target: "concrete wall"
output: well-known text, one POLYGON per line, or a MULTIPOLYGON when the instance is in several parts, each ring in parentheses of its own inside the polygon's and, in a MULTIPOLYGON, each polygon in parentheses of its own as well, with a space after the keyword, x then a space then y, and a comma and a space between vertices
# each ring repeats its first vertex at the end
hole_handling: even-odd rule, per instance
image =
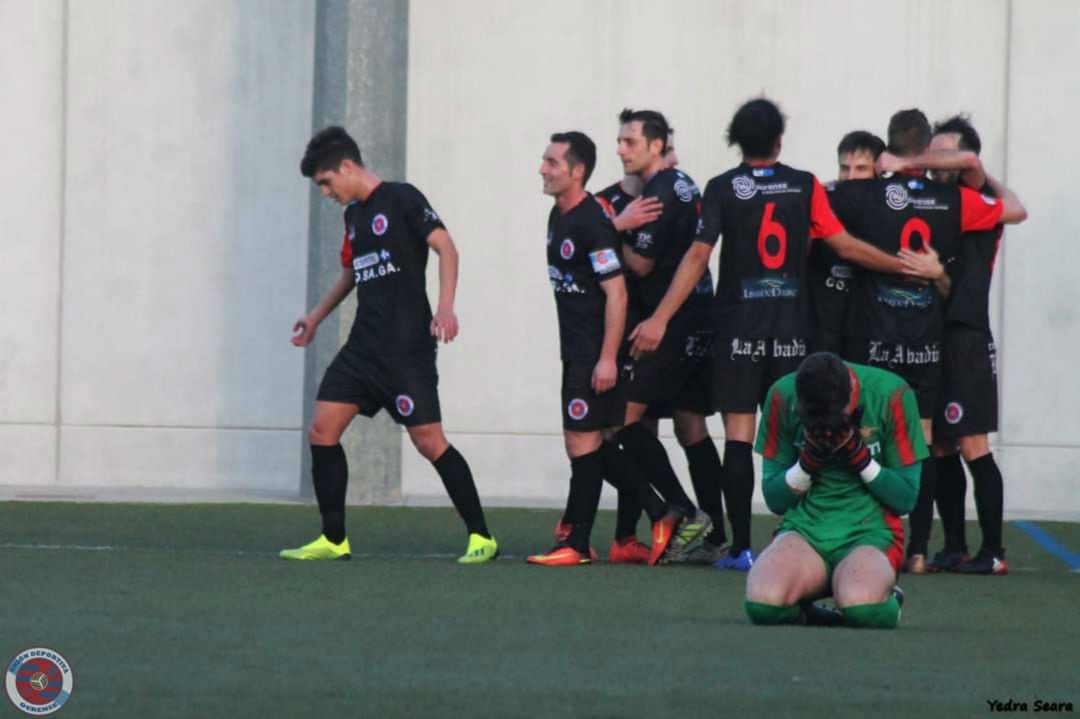
POLYGON ((303 355, 288 343, 291 320, 303 310, 306 284, 308 195, 296 170, 298 155, 310 134, 315 6, 286 0, 219 3, 215 0, 77 3, 0 1, 0 76, 9 108, 0 118, 3 266, 4 318, 0 330, 0 483, 65 487, 118 486, 248 489, 294 495, 299 490, 303 355))
MULTIPOLYGON (((1069 193, 1075 183, 1070 120, 1080 103, 1072 72, 1080 60, 1080 8, 1070 0, 921 0, 902 4, 853 0, 693 1, 660 6, 625 0, 558 0, 546 3, 414 0, 408 5, 407 112, 398 113, 407 135, 407 165, 374 147, 365 151, 376 170, 420 185, 449 225, 463 255, 458 307, 463 334, 440 354, 444 415, 450 436, 472 462, 484 498, 515 502, 561 503, 568 469, 561 447, 555 314, 541 252, 549 200, 540 193, 539 158, 551 130, 577 128, 590 133, 602 148, 593 189, 616 179, 615 116, 622 106, 662 108, 675 124, 684 169, 702 183, 738 160, 722 139, 726 123, 738 103, 762 91, 780 101, 790 120, 783 159, 832 178, 835 145, 842 133, 860 126, 880 132, 894 109, 920 105, 934 118, 971 111, 984 139, 986 164, 1018 189, 1033 215, 1028 224, 1007 232, 992 301, 1002 367, 1002 432, 993 439, 1006 476, 1009 509, 1080 511, 1071 471, 1080 453, 1080 383, 1072 379, 1070 359, 1078 350, 1077 289, 1068 274, 1079 259, 1069 193)), ((8 101, 0 118, 0 248, 0 474, 0 485, 79 490, 101 486, 228 490, 296 495, 300 492, 304 358, 287 343, 290 324, 308 302, 310 195, 296 172, 296 159, 312 128, 314 87, 316 43, 328 41, 316 15, 403 14, 403 2, 254 0, 167 2, 163 0, 0 0, 0 84, 8 101)), ((433 469, 403 442, 401 489, 407 499, 444 494, 433 469)), ((368 74, 386 69, 356 57, 340 109, 346 120, 364 115, 368 74)), ((335 119, 316 101, 319 123, 335 119)), ((686 470, 668 432, 678 470, 686 470)))
MULTIPOLYGON (((1066 212, 1073 164, 1053 161, 1072 145, 1069 119, 1080 106, 1072 71, 1080 43, 1080 7, 1065 1, 956 0, 897 3, 820 0, 757 2, 682 2, 668 6, 608 0, 603 2, 500 3, 480 1, 413 0, 410 18, 408 178, 426 191, 461 248, 460 340, 439 355, 444 417, 451 439, 473 463, 482 495, 559 503, 565 495, 568 468, 560 441, 559 372, 554 305, 544 271, 543 241, 550 200, 540 193, 539 158, 550 131, 582 129, 597 141, 601 156, 591 186, 595 190, 620 177, 615 155, 616 115, 623 106, 661 108, 675 127, 682 167, 702 184, 739 160, 724 142, 724 129, 737 104, 761 92, 779 101, 789 118, 783 160, 829 179, 835 176, 835 145, 847 130, 866 127, 883 135, 888 118, 896 109, 919 106, 933 119, 970 111, 982 135, 987 168, 1015 184, 1034 216, 1027 226, 1007 231, 994 297, 994 318, 1002 359, 1002 433, 993 439, 1007 479, 1007 506, 1013 510, 1080 510, 1080 495, 1067 466, 1077 464, 1080 385, 1067 370, 1080 344, 1075 325, 1076 288, 1067 275, 1080 260, 1073 238, 1077 221, 1066 212)), ((442 490, 431 469, 406 446, 403 457, 403 491, 406 496, 437 496, 442 490)), ((669 439, 669 451, 685 477, 681 454, 669 439)), ((721 437, 719 417, 710 426, 721 437)))

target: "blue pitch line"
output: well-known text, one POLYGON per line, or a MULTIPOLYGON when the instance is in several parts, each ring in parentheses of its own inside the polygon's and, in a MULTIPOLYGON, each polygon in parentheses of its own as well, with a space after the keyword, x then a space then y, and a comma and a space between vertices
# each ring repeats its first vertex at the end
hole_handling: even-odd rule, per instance
POLYGON ((1012 524, 1025 532, 1038 544, 1052 555, 1065 562, 1071 571, 1080 571, 1080 555, 1073 553, 1060 544, 1047 532, 1033 523, 1022 521, 1013 521, 1012 524))

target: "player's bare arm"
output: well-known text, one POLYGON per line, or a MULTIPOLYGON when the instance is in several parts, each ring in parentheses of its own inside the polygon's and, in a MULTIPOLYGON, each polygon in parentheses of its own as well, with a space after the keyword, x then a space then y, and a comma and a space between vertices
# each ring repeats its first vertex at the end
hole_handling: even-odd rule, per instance
POLYGON ((600 286, 605 295, 604 337, 600 357, 593 371, 592 382, 593 389, 599 394, 606 392, 614 387, 618 378, 617 355, 625 327, 627 304, 627 292, 624 277, 618 276, 600 282, 600 286))
POLYGON ((876 247, 849 234, 845 231, 822 239, 844 260, 856 264, 870 270, 890 274, 903 274, 903 266, 897 257, 884 252, 876 247))
POLYGON ((957 171, 961 173, 960 178, 963 183, 975 189, 981 189, 986 180, 986 175, 979 156, 974 152, 967 150, 929 150, 918 155, 907 157, 901 157, 885 151, 878 157, 877 166, 879 172, 900 172, 908 170, 924 170, 957 171))
POLYGON ((621 232, 637 229, 660 218, 663 208, 663 203, 658 198, 641 196, 634 199, 612 220, 616 230, 621 232))
POLYGON ((655 260, 644 257, 633 250, 632 246, 624 244, 622 248, 622 257, 624 265, 632 272, 639 277, 643 277, 651 273, 655 265, 655 260))
POLYGON ((446 229, 439 228, 432 231, 426 239, 427 244, 439 257, 439 295, 437 309, 431 322, 430 332, 437 340, 447 343, 455 339, 459 330, 458 320, 454 312, 454 303, 458 274, 458 251, 446 229))
POLYGON ((943 299, 947 299, 951 291, 951 280, 943 265, 937 252, 931 247, 926 247, 925 253, 902 248, 898 254, 898 258, 905 267, 904 274, 913 277, 929 281, 933 283, 938 294, 943 299))
POLYGON ((354 287, 354 279, 352 269, 343 267, 338 277, 324 295, 316 307, 296 322, 293 327, 294 336, 290 340, 295 346, 306 347, 314 338, 318 325, 347 297, 354 287))
POLYGON ((683 257, 663 298, 653 315, 637 325, 629 337, 632 343, 631 356, 635 359, 642 354, 655 351, 662 341, 669 321, 684 303, 700 280, 707 266, 713 249, 712 245, 696 240, 683 257))
POLYGON ((1018 224, 1024 222, 1028 216, 1026 209, 1021 202, 1015 192, 992 176, 988 174, 985 177, 987 183, 1003 203, 1004 207, 1000 221, 1004 224, 1018 224))

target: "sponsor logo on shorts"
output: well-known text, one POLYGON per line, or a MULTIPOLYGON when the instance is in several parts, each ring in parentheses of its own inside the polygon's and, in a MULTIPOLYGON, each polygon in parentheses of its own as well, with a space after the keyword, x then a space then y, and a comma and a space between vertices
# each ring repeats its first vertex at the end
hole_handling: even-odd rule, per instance
POLYGON ((572 420, 579 421, 583 419, 588 415, 589 407, 585 400, 579 398, 575 398, 570 401, 567 409, 568 415, 572 420))
POLYGON ((792 299, 798 296, 798 281, 791 278, 765 277, 766 278, 746 279, 742 280, 742 299, 746 300, 769 299, 792 299))
POLYGON ((944 417, 947 423, 954 426, 962 420, 964 413, 963 406, 959 403, 954 401, 947 404, 944 411, 944 417))
POLYGON ((871 340, 868 344, 867 362, 879 366, 886 366, 890 368, 901 366, 911 366, 932 365, 940 363, 940 345, 936 342, 918 346, 910 346, 871 340))
POLYGON ((611 248, 606 248, 590 253, 588 255, 594 271, 599 274, 604 274, 612 272, 620 268, 620 265, 615 251, 611 248))
POLYGON ((571 259, 574 254, 575 248, 574 244, 571 239, 567 238, 562 241, 560 248, 560 256, 565 260, 571 259))
POLYGON ((395 403, 398 413, 403 417, 408 417, 412 415, 415 408, 415 404, 413 400, 409 395, 402 394, 395 397, 395 403))
POLYGON ((373 233, 377 236, 381 236, 385 234, 388 229, 389 223, 385 214, 379 213, 373 218, 371 227, 373 233))
POLYGON ((73 675, 70 665, 64 657, 54 650, 43 647, 32 647, 17 654, 8 665, 6 676, 6 695, 17 709, 27 715, 38 716, 52 714, 65 705, 73 692, 73 675))

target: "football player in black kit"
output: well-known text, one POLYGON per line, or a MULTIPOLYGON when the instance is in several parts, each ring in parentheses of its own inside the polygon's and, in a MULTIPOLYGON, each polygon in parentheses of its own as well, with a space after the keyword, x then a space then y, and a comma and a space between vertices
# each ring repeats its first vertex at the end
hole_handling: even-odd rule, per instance
MULTIPOLYGON (((989 295, 992 275, 1003 228, 1000 224, 991 229, 970 233, 961 240, 956 261, 949 266, 952 279, 951 295, 945 305, 942 358, 943 379, 933 420, 934 450, 937 478, 936 502, 945 533, 945 547, 926 565, 930 571, 955 571, 961 573, 1003 575, 1008 571, 1002 539, 1003 505, 1003 479, 988 445, 988 434, 997 430, 998 417, 996 351, 989 320, 989 295), (974 478, 976 508, 983 537, 981 547, 975 557, 968 557, 964 526, 966 480, 960 456, 974 478)), ((913 158, 885 158, 890 169, 901 171, 910 167, 930 169, 932 178, 949 185, 960 182, 987 195, 999 195, 980 163, 981 139, 967 117, 959 115, 935 124, 928 154, 913 158)))
POLYGON ((565 447, 571 464, 570 490, 566 510, 556 530, 557 545, 549 552, 528 557, 528 562, 549 566, 572 566, 591 562, 589 539, 605 475, 622 489, 621 494, 638 492, 636 499, 654 519, 654 553, 645 558, 652 565, 662 556, 683 516, 667 508, 638 473, 632 471, 619 449, 603 440, 603 431, 621 425, 626 410, 624 387, 618 386, 618 352, 624 335, 627 295, 617 248, 618 234, 602 206, 584 188, 596 163, 596 145, 580 131, 553 134, 540 166, 544 192, 556 200, 548 218, 547 237, 548 273, 555 296, 558 315, 562 372, 562 406, 565 447))
MULTIPOLYGON (((838 217, 854 234, 888 252, 921 251, 929 245, 947 262, 956 255, 962 233, 992 230, 996 224, 1021 222, 1026 215, 1016 196, 1009 191, 999 199, 962 187, 949 186, 927 179, 924 170, 911 167, 891 177, 842 183, 829 196, 838 217)), ((914 285, 901 276, 862 271, 855 277, 846 330, 845 360, 887 368, 903 377, 916 392, 926 444, 932 444, 931 424, 941 380, 942 310, 937 291, 931 287, 914 285)), ((923 461, 919 500, 910 517, 911 531, 904 568, 915 573, 926 572, 926 558, 936 484, 936 466, 932 458, 923 461)), ((908 159, 921 155, 931 142, 931 128, 924 114, 916 109, 900 111, 889 120, 888 155, 908 159)))
POLYGON ((383 181, 364 166, 356 142, 341 127, 329 127, 316 134, 307 144, 300 171, 317 185, 324 196, 345 206, 345 234, 341 254, 342 272, 315 308, 295 323, 293 344, 302 347, 310 343, 321 321, 356 287, 357 313, 348 339, 326 371, 318 392, 314 415, 308 434, 312 454, 313 484, 322 520, 322 536, 309 544, 279 553, 285 559, 318 560, 349 559, 351 552, 345 528, 345 502, 348 468, 340 437, 358 413, 370 418, 384 408, 398 424, 404 425, 418 452, 433 464, 469 533, 467 551, 457 562, 465 564, 487 563, 498 555, 497 543, 489 533, 469 465, 443 434, 437 388, 436 341, 451 342, 459 330, 454 308, 458 261, 457 250, 443 223, 426 199, 413 185, 383 181), (439 254, 439 305, 433 315, 427 298, 425 274, 429 248, 439 254))
MULTIPOLYGON (((622 256, 636 313, 643 317, 651 314, 666 291, 681 258, 693 240, 700 216, 700 194, 693 180, 680 171, 666 167, 665 150, 670 131, 666 118, 657 111, 624 109, 619 118, 618 152, 625 174, 637 176, 642 184, 642 197, 656 197, 662 204, 661 216, 622 236, 622 256)), ((628 400, 625 423, 617 436, 621 445, 665 500, 685 513, 686 518, 667 557, 678 561, 698 547, 713 525, 707 513, 697 509, 681 486, 661 442, 644 423, 650 405, 668 404, 692 392, 694 378, 686 372, 685 351, 688 338, 696 328, 698 317, 692 302, 671 317, 669 336, 644 351, 636 342, 634 331, 629 335, 631 364, 627 392, 628 400)), ((710 482, 715 486, 720 480, 720 462, 714 450, 715 466, 710 482)), ((711 443, 706 431, 703 441, 711 443)))
MULTIPOLYGON (((815 331, 811 351, 825 351, 840 355, 843 348, 844 329, 852 279, 855 269, 851 263, 843 261, 826 243, 812 243, 808 262, 807 279, 815 317, 815 331)), ((884 151, 885 143, 878 136, 866 131, 857 130, 848 133, 841 140, 837 148, 838 170, 838 181, 874 178, 877 158, 884 151)))
POLYGON ((710 181, 705 191, 702 229, 679 267, 664 298, 634 333, 647 350, 667 335, 670 319, 690 296, 708 264, 709 256, 720 235, 724 235, 714 304, 716 333, 713 381, 715 407, 723 414, 726 434, 723 489, 733 534, 730 552, 716 563, 717 568, 749 571, 754 559, 750 544, 751 501, 754 480, 751 450, 754 437, 756 412, 773 382, 797 368, 806 351, 811 320, 806 281, 806 260, 811 238, 823 238, 847 261, 898 272, 902 267, 899 260, 849 236, 830 210, 823 187, 813 175, 778 163, 785 120, 775 104, 763 98, 749 101, 737 110, 728 128, 728 142, 741 148, 743 163, 710 181))
MULTIPOLYGON (((679 396, 650 406, 643 423, 654 435, 658 434, 658 419, 671 417, 676 438, 686 455, 692 483, 699 502, 714 523, 712 529, 700 545, 688 552, 674 553, 671 561, 692 564, 712 564, 726 552, 722 490, 718 478, 723 476, 720 458, 709 435, 705 416, 713 414, 711 384, 712 366, 711 351, 714 332, 709 309, 713 288, 711 272, 707 269, 692 298, 698 317, 695 330, 688 336, 682 366, 677 371, 693 375, 679 396)), ((619 230, 630 232, 659 218, 664 204, 655 198, 641 195, 642 181, 634 174, 627 174, 618 182, 596 193, 596 197, 603 205, 619 230)), ((629 493, 619 493, 615 540, 609 553, 609 562, 642 563, 649 549, 636 540, 636 526, 641 510, 629 493)), ((675 170, 680 162, 674 143, 674 128, 669 128, 668 142, 663 155, 666 168, 675 170)), ((627 320, 631 327, 640 319, 632 304, 627 320)))

